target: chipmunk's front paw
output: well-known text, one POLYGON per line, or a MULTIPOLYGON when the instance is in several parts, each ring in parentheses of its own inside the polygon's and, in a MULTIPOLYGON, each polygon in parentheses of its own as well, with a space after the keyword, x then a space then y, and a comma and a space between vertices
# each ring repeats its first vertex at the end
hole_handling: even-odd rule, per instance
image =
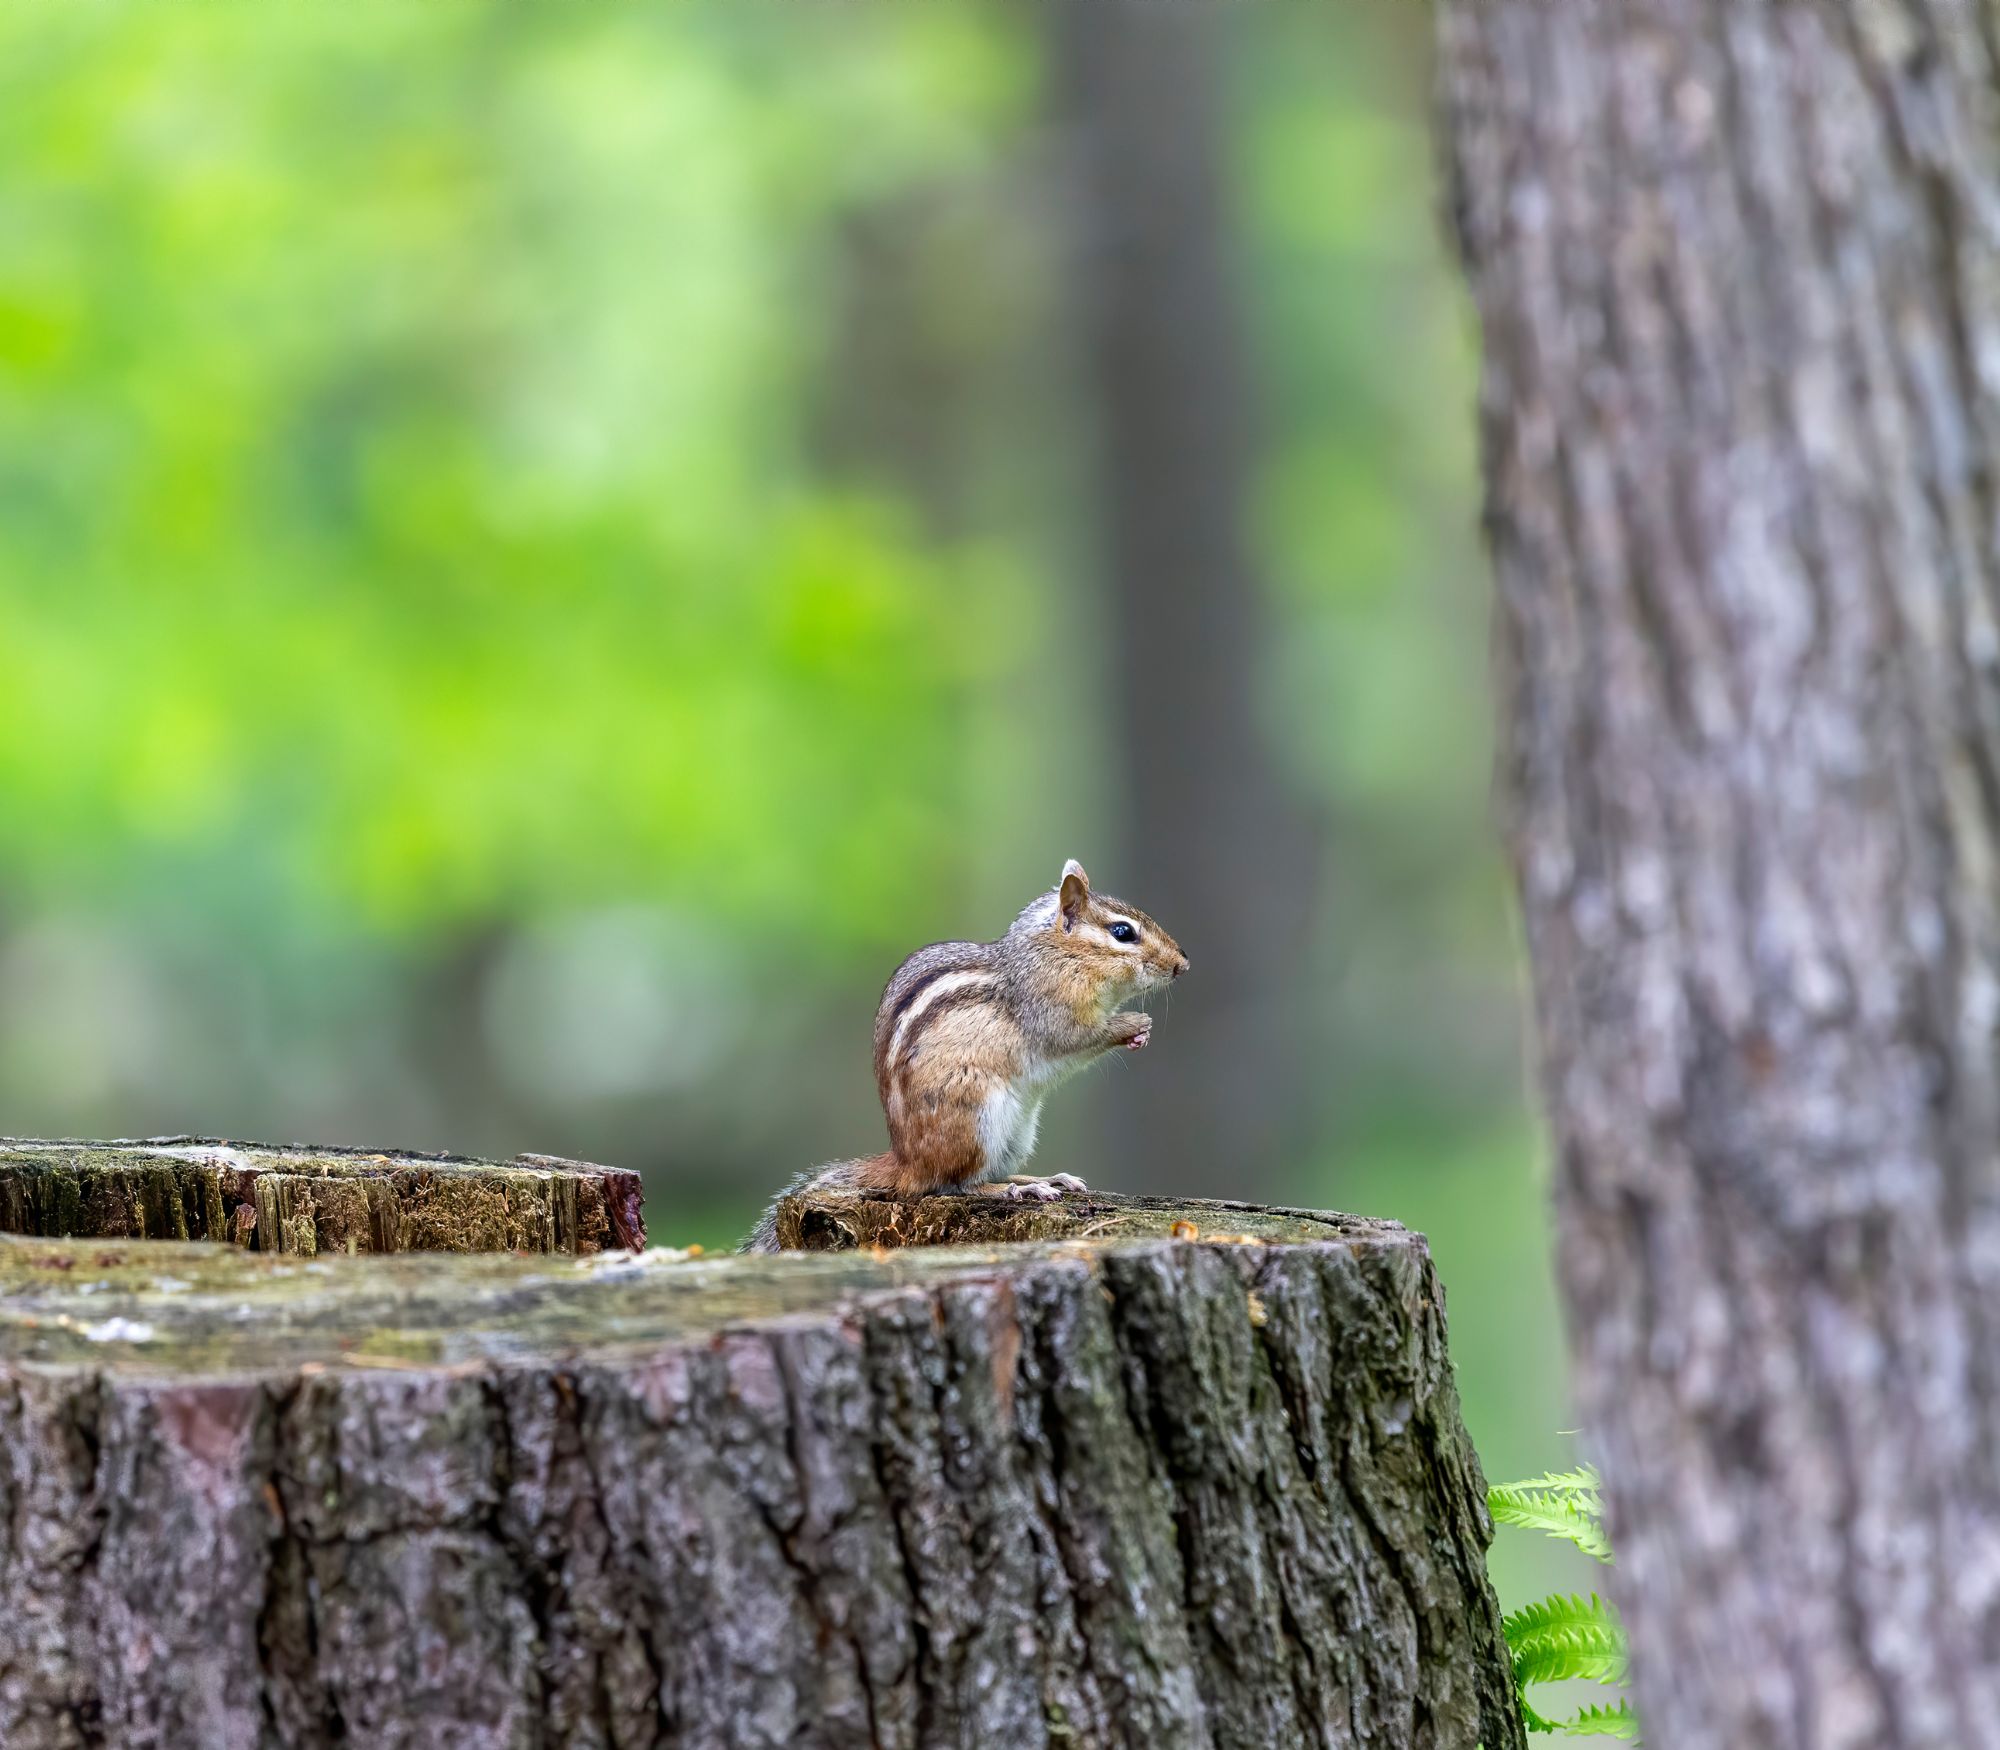
POLYGON ((1111 1043, 1126 1050, 1142 1050, 1149 1042, 1153 1021, 1151 1015, 1138 1011, 1123 1011, 1111 1017, 1111 1043))

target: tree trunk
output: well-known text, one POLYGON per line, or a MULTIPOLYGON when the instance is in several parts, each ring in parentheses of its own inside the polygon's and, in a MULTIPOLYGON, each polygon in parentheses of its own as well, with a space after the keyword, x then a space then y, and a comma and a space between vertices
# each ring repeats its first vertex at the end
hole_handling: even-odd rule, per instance
POLYGON ((1229 8, 1132 0, 1092 0, 1047 9, 1062 116, 1074 146, 1074 248, 1080 360, 1096 417, 1105 597, 1102 624, 1117 738, 1104 798, 1122 833, 1114 890, 1130 893, 1188 945, 1204 994, 1175 1014, 1176 1087, 1106 1084, 1122 1158, 1145 1163, 1145 1184, 1175 1194, 1212 1181, 1215 1162, 1228 1160, 1250 1192, 1269 1190, 1288 1141, 1279 1126, 1299 1105, 1291 1012, 1310 899, 1310 828, 1283 783, 1256 712, 1265 620, 1250 550, 1251 390, 1221 139, 1229 8))
POLYGON ((1561 1270, 1582 1408, 1604 1462, 1641 1710, 1653 1741, 1679 1750, 2000 1745, 2000 1053, 2000 630, 2000 16, 1991 0, 1442 0, 1442 92, 1460 240, 1484 327, 1487 500, 1509 692, 1503 779, 1535 978, 1557 1162, 1561 1270))
POLYGON ((801 1258, 332 1257, 317 1264, 190 1244, 0 1239, 0 1740, 13 1750, 77 1746, 708 1746, 1255 1747, 1305 1745, 1520 1750, 1509 1667, 1484 1569, 1484 1488, 1454 1400, 1440 1294, 1421 1240, 1389 1225, 1192 1206, 1182 1214, 1231 1243, 1148 1238, 801 1258), (1316 1237, 1260 1244, 1232 1237, 1265 1218, 1316 1237))
POLYGON ((135 1142, 52 1142, 0 1139, 0 1232, 52 1237, 219 1240, 251 1249, 294 1253, 506 1250, 589 1254, 610 1248, 643 1249, 642 1188, 637 1173, 532 1154, 505 1165, 453 1156, 266 1145, 179 1137, 135 1142))

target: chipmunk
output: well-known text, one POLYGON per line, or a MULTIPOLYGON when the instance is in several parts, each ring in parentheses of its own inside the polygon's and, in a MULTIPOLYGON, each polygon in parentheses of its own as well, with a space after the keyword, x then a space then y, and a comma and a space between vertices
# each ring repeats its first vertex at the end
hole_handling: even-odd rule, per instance
MULTIPOLYGON (((997 943, 949 942, 923 948, 905 960, 888 982, 874 1024, 874 1068, 892 1145, 888 1152, 805 1171, 779 1197, 811 1185, 882 1188, 908 1196, 1002 1181, 990 1190, 1008 1198, 1050 1200, 1087 1187, 1073 1174, 1035 1178, 1018 1172, 1034 1150, 1042 1104, 1051 1088, 1108 1051, 1144 1049, 1151 1036, 1152 1018, 1121 1005, 1184 974, 1190 964, 1173 939, 1142 911, 1093 890, 1083 867, 1067 860, 1057 887, 1031 901, 997 943)), ((776 1252, 776 1199, 741 1249, 776 1252)))

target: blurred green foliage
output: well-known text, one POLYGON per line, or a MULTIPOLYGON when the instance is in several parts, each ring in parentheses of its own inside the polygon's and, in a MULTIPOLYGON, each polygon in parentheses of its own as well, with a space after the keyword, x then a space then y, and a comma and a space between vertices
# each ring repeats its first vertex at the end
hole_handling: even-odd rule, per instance
POLYGON ((959 701, 1007 659, 1006 554, 925 550, 894 500, 814 479, 799 431, 830 233, 845 208, 993 149, 1026 100, 1021 44, 959 7, 785 13, 783 34, 719 7, 596 9, 467 4, 268 8, 197 0, 193 5, 16 9, 0 19, 0 152, 9 191, 0 323, 0 848, 16 898, 131 893, 165 867, 250 868, 284 897, 372 927, 411 931, 642 890, 822 942, 899 908, 937 871, 959 701))

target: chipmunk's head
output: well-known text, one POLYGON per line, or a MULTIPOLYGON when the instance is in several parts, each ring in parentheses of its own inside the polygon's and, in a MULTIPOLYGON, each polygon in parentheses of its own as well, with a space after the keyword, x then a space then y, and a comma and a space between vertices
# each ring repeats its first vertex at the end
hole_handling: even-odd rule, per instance
POLYGON ((1053 932, 1059 946, 1112 995, 1111 1008, 1128 997, 1170 982, 1188 970, 1189 962, 1175 941, 1148 915, 1125 902, 1094 891, 1081 864, 1072 859, 1065 863, 1055 897, 1053 932))

